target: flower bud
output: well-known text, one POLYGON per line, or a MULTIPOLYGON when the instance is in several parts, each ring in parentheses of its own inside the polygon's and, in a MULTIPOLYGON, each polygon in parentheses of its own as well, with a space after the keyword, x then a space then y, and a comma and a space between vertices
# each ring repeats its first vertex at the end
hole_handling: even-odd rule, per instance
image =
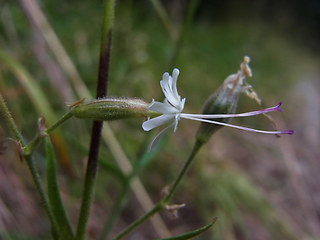
POLYGON ((143 100, 135 98, 104 98, 102 99, 96 99, 86 103, 81 102, 72 107, 71 110, 72 113, 75 117, 85 119, 90 119, 106 121, 121 119, 145 117, 157 116, 160 114, 149 110, 148 108, 150 104, 143 101, 143 100))
MULTIPOLYGON (((239 97, 240 93, 247 91, 248 87, 243 85, 245 77, 251 77, 252 73, 250 68, 248 64, 250 60, 249 57, 244 57, 244 61, 240 64, 240 69, 237 74, 233 74, 227 77, 223 84, 209 97, 206 101, 203 108, 203 114, 234 114, 236 110, 239 97)), ((213 133, 222 127, 221 125, 218 125, 202 122, 199 128, 196 136, 197 140, 203 144, 207 142, 210 138, 213 133)), ((228 123, 232 118, 223 118, 218 120, 216 120, 224 123, 228 123)))

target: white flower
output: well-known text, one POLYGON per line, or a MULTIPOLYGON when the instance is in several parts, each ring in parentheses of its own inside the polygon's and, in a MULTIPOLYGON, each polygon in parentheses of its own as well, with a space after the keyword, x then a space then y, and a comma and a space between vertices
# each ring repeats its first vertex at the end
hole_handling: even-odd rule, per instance
POLYGON ((217 121, 209 120, 207 119, 216 119, 238 117, 244 117, 258 115, 270 112, 277 111, 282 111, 281 108, 282 103, 281 102, 276 106, 269 108, 245 113, 235 114, 192 114, 182 113, 186 99, 185 98, 181 99, 181 97, 178 93, 177 88, 177 80, 179 73, 179 69, 175 68, 171 76, 167 72, 163 74, 163 77, 160 83, 162 90, 166 98, 163 102, 158 102, 153 100, 148 109, 157 112, 162 113, 162 115, 148 120, 142 123, 142 127, 145 131, 149 131, 164 124, 171 123, 159 133, 150 144, 149 149, 150 151, 155 146, 157 142, 160 138, 169 128, 174 127, 174 133, 177 129, 178 122, 181 118, 199 121, 209 123, 230 127, 253 132, 271 134, 293 134, 293 130, 277 131, 268 131, 253 129, 245 127, 239 126, 217 121))
POLYGON ((144 122, 142 126, 145 131, 148 131, 159 126, 164 124, 168 122, 172 122, 173 123, 169 126, 174 125, 174 132, 176 131, 178 123, 180 119, 180 115, 184 107, 185 102, 185 98, 181 100, 181 98, 177 91, 177 80, 179 73, 179 69, 175 68, 171 77, 167 72, 163 74, 163 77, 160 83, 162 90, 166 98, 163 103, 159 102, 153 100, 148 109, 154 111, 164 114, 144 122))

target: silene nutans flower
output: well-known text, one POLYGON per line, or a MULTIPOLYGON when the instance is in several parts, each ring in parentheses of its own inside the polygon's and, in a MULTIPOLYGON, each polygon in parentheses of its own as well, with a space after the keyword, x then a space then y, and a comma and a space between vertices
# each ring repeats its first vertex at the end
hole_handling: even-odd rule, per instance
POLYGON ((154 139, 149 146, 149 150, 155 147, 159 139, 169 128, 173 128, 175 133, 177 129, 178 123, 181 118, 203 122, 197 133, 197 140, 203 143, 207 142, 212 134, 221 126, 225 126, 253 132, 278 135, 281 134, 293 134, 293 130, 276 131, 268 131, 255 129, 229 124, 230 119, 236 117, 245 117, 263 114, 276 111, 281 112, 281 101, 277 106, 250 112, 235 114, 237 104, 240 93, 245 92, 250 95, 255 93, 249 91, 250 86, 244 84, 244 79, 248 76, 252 76, 251 71, 248 65, 249 61, 249 57, 245 57, 237 74, 233 74, 228 77, 221 86, 206 102, 204 107, 203 114, 190 114, 182 112, 187 98, 181 98, 177 90, 177 79, 180 71, 175 67, 171 76, 167 72, 163 74, 163 77, 160 83, 163 92, 165 96, 165 100, 162 102, 152 101, 148 108, 151 111, 160 113, 161 115, 143 122, 142 127, 145 131, 149 131, 164 124, 169 124, 154 139))
POLYGON ((184 106, 187 98, 181 98, 177 90, 177 82, 179 71, 176 67, 171 76, 166 71, 163 75, 160 85, 165 96, 165 100, 161 102, 154 101, 150 104, 138 98, 105 98, 92 100, 88 102, 81 100, 69 105, 71 115, 78 118, 108 121, 129 118, 139 118, 143 117, 149 119, 143 122, 142 127, 146 132, 165 124, 169 124, 163 130, 158 133, 149 146, 149 150, 154 148, 161 137, 168 129, 172 128, 175 133, 178 125, 181 118, 198 121, 202 122, 196 135, 197 139, 200 143, 206 143, 214 132, 223 126, 225 126, 258 133, 272 134, 276 135, 283 134, 293 134, 293 130, 273 131, 260 130, 229 124, 230 120, 235 117, 245 117, 263 114, 276 111, 281 112, 281 101, 277 106, 250 112, 235 114, 236 108, 240 93, 245 93, 259 102, 260 100, 250 86, 245 82, 245 78, 252 76, 248 57, 244 57, 244 61, 240 66, 240 70, 235 74, 230 75, 224 82, 217 91, 212 94, 205 103, 202 114, 193 114, 183 113, 184 106))

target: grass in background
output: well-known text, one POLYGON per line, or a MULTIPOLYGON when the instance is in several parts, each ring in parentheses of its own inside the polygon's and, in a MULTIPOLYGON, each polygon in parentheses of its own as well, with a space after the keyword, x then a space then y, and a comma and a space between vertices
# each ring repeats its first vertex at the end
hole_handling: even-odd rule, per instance
MULTIPOLYGON (((305 136, 298 132, 292 141, 283 140, 278 144, 274 144, 275 139, 271 137, 262 138, 233 130, 222 130, 197 158, 197 162, 175 198, 176 202, 187 202, 187 208, 180 211, 183 217, 176 220, 162 214, 173 233, 187 231, 197 224, 194 218, 205 223, 210 217, 218 216, 218 224, 211 234, 219 239, 223 236, 239 239, 261 234, 268 239, 291 239, 291 234, 299 238, 309 235, 319 236, 313 225, 319 225, 312 214, 320 207, 310 198, 312 182, 304 180, 302 188, 294 184, 302 176, 287 166, 302 167, 301 159, 307 158, 303 174, 314 173, 312 168, 318 169, 316 144, 310 146, 309 152, 304 149, 305 136), (226 170, 217 158, 229 165, 226 170), (283 217, 281 225, 275 218, 283 217), (209 168, 213 168, 212 172, 205 171, 209 168), (304 218, 298 216, 302 211, 304 218), (305 211, 308 204, 311 209, 305 211)), ((179 83, 182 97, 187 97, 186 109, 201 112, 201 107, 206 98, 222 83, 226 76, 236 71, 243 56, 248 54, 252 59, 253 78, 249 80, 268 106, 280 100, 285 101, 285 118, 287 125, 299 127, 301 118, 296 118, 296 106, 302 99, 297 99, 294 90, 308 76, 319 73, 315 70, 319 63, 319 58, 278 31, 263 21, 232 20, 225 22, 213 22, 198 16, 184 39, 184 44, 175 64, 181 71, 179 83)), ((119 96, 140 97, 148 101, 161 98, 159 81, 164 71, 171 72, 168 61, 174 45, 148 1, 138 4, 133 1, 119 1, 117 5, 109 89, 109 95, 119 96)), ((94 93, 98 60, 102 9, 100 1, 65 2, 41 1, 42 6, 54 29, 69 53, 90 91, 94 93)), ((19 4, 7 1, 2 9, 1 34, 0 43, 2 49, 19 61, 36 80, 58 116, 65 112, 65 103, 55 88, 51 85, 45 72, 37 61, 30 47, 34 41, 26 18, 19 4)), ((163 151, 152 160, 139 173, 153 199, 159 199, 161 189, 172 181, 191 146, 197 126, 193 123, 183 122, 174 136, 168 138, 163 151)), ((80 151, 68 135, 79 140, 82 145, 87 146, 90 121, 79 121, 74 119, 62 126, 65 141, 70 153, 74 176, 62 174, 59 177, 63 200, 74 222, 78 210, 81 188, 79 181, 86 159, 86 150, 80 151)), ((21 86, 10 72, 0 65, 1 71, 0 89, 6 89, 3 93, 23 132, 30 141, 35 131, 38 114, 21 86)), ((89 230, 90 237, 95 240, 118 192, 119 181, 100 167, 96 189, 96 198, 89 230)), ((147 145, 150 135, 142 131, 141 122, 132 120, 110 123, 133 165, 142 154, 141 144, 147 145)), ((19 229, 14 228, 15 221, 11 219, 8 224, 1 228, 18 235, 23 232, 46 239, 48 228, 29 228, 30 213, 20 214, 16 205, 9 206, 1 205, 16 218, 26 218, 19 221, 19 229)), ((17 197, 19 203, 27 196, 32 198, 30 205, 35 209, 31 220, 43 224, 44 214, 37 214, 37 201, 25 191, 27 185, 24 175, 16 179, 9 170, 9 175, 17 180, 9 182, 22 195, 17 197)), ((131 194, 119 224, 115 227, 116 232, 141 214, 141 208, 131 194)), ((172 17, 176 19, 175 26, 179 28, 179 17, 183 12, 183 7, 170 9, 172 17)), ((138 230, 145 239, 155 238, 149 225, 138 230)), ((258 107, 243 98, 239 108, 242 112, 258 107)), ((113 158, 106 146, 102 145, 101 158, 109 160, 113 158)), ((315 80, 310 80, 313 88, 319 88, 315 80)), ((24 168, 24 164, 15 164, 19 171, 24 168)), ((9 177, 0 182, 8 182, 9 177)), ((7 168, 7 161, 3 165, 7 168)), ((307 92, 301 96, 306 97, 307 92)))

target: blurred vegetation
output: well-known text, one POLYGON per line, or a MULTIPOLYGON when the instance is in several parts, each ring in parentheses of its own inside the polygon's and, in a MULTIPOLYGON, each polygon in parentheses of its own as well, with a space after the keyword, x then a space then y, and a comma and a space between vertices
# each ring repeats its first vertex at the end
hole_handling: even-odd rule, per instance
MULTIPOLYGON (((200 154, 174 201, 186 203, 186 207, 179 211, 181 218, 175 219, 165 212, 161 216, 171 232, 176 234, 200 227, 219 217, 213 229, 200 239, 319 239, 320 187, 316 185, 320 168, 318 147, 319 142, 319 75, 320 5, 318 0, 298 1, 243 1, 230 0, 226 1, 199 1, 194 16, 183 37, 178 55, 173 64, 181 70, 178 86, 180 95, 187 98, 186 112, 200 112, 203 102, 223 81, 228 75, 237 71, 243 56, 248 55, 252 60, 253 78, 249 80, 262 99, 264 106, 270 106, 284 100, 284 113, 276 117, 281 127, 296 129, 296 134, 291 138, 277 139, 234 130, 221 130, 200 154)), ((147 101, 163 98, 158 84, 164 71, 172 72, 172 55, 177 47, 175 40, 181 31, 190 0, 161 1, 170 18, 173 28, 173 36, 168 32, 150 1, 117 0, 112 50, 110 79, 108 92, 109 96, 124 96, 141 98, 147 101)), ((0 2, 0 49, 20 66, 41 91, 49 105, 45 110, 52 112, 51 119, 58 119, 66 110, 66 104, 82 98, 75 91, 76 86, 70 84, 70 78, 57 61, 52 51, 29 21, 21 1, 4 1, 0 2), (58 82, 64 81, 71 85, 69 94, 64 95, 58 82)), ((48 239, 50 232, 43 210, 39 208, 39 200, 34 191, 24 164, 19 161, 12 145, 8 143, 9 132, 0 119, 1 126, 0 137, 6 149, 0 152, 0 233, 8 239, 48 239), (21 210, 21 205, 28 206, 29 210, 21 210)), ((140 121, 134 120, 111 122, 112 129, 152 199, 156 201, 160 198, 161 190, 174 179, 192 146, 197 123, 181 121, 176 135, 165 138, 160 151, 154 156, 143 155, 155 132, 147 133, 143 132, 140 121)), ((58 1, 42 0, 39 4, 80 74, 83 81, 93 95, 96 87, 102 13, 102 1, 58 1)), ((54 143, 60 163, 59 178, 63 201, 74 226, 78 213, 82 188, 83 172, 87 155, 91 122, 71 119, 61 127, 54 143)), ((122 174, 106 144, 102 145, 100 154, 101 162, 96 187, 95 202, 89 225, 89 237, 97 240, 105 221, 124 185, 122 174)), ((26 139, 30 141, 35 136, 37 118, 44 113, 36 104, 27 88, 8 64, 0 60, 0 89, 26 139)), ((144 212, 134 194, 128 191, 124 209, 111 234, 116 233, 144 212)), ((153 239, 157 237, 151 225, 146 223, 127 239, 153 239)), ((259 128, 272 127, 264 118, 241 120, 241 124, 259 128)), ((260 108, 252 101, 244 97, 240 100, 238 112, 260 108)), ((37 162, 42 174, 45 174, 44 146, 40 145, 37 154, 37 162)))

